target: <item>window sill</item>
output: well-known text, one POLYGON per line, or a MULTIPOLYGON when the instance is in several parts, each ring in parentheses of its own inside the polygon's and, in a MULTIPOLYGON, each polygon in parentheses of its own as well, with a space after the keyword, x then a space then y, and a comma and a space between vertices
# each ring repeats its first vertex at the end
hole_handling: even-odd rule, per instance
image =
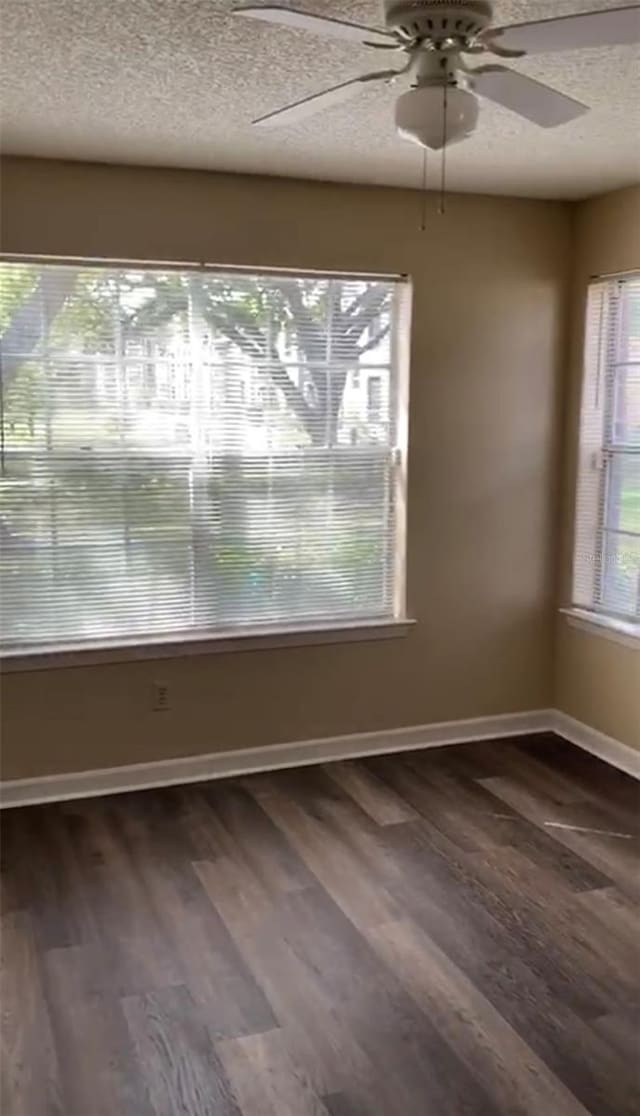
POLYGON ((157 660, 224 653, 387 639, 405 636, 415 624, 414 620, 406 618, 388 621, 368 621, 328 626, 249 629, 241 633, 232 630, 207 637, 187 635, 182 638, 173 637, 142 641, 98 642, 90 644, 43 647, 37 650, 4 650, 0 655, 2 673, 33 671, 147 660, 157 660))
POLYGON ((640 651, 640 625, 576 608, 562 608, 561 612, 567 619, 570 626, 630 647, 640 651))

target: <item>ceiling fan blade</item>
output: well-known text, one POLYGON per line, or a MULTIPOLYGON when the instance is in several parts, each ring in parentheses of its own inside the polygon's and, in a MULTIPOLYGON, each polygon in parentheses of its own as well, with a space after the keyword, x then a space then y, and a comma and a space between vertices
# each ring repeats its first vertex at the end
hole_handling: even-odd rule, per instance
POLYGON ((276 4, 265 5, 243 4, 233 8, 233 14, 286 26, 295 30, 303 30, 362 43, 369 40, 381 45, 396 46, 396 38, 386 31, 336 19, 313 14, 276 4))
POLYGON ((545 128, 552 128, 568 122, 590 110, 587 106, 529 77, 503 66, 493 65, 470 71, 470 84, 476 93, 520 115, 545 128))
POLYGON ((489 30, 482 40, 488 45, 495 39, 499 46, 511 50, 522 50, 529 54, 637 43, 640 39, 640 5, 629 6, 513 25, 489 30))
POLYGON ((364 75, 332 87, 319 93, 312 94, 290 105, 267 114, 254 120, 252 124, 264 127, 275 126, 284 126, 294 124, 303 119, 352 97, 359 91, 359 87, 366 83, 385 80, 391 81, 403 71, 389 70, 364 75))

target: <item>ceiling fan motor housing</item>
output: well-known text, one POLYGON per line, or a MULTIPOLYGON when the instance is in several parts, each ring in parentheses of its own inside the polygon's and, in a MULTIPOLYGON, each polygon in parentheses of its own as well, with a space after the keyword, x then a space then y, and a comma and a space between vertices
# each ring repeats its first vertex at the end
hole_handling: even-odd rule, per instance
POLYGON ((437 43, 452 39, 458 39, 463 43, 471 42, 490 25, 493 16, 492 5, 486 0, 383 0, 386 26, 408 40, 425 39, 437 43))

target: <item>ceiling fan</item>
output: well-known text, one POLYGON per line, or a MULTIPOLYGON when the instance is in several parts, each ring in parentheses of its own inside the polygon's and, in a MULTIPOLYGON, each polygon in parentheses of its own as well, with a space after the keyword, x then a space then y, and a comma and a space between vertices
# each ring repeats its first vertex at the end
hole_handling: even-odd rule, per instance
POLYGON ((403 67, 380 70, 351 79, 258 118, 253 123, 262 127, 292 124, 352 96, 369 83, 382 82, 392 85, 404 77, 412 86, 397 99, 395 117, 400 136, 436 151, 466 138, 476 129, 479 113, 478 97, 486 98, 543 127, 552 128, 568 122, 588 111, 588 106, 500 63, 469 67, 464 56, 491 54, 507 60, 534 54, 640 42, 640 4, 500 27, 492 27, 493 11, 489 0, 383 0, 385 28, 371 28, 360 24, 317 15, 279 4, 242 3, 233 10, 236 15, 357 42, 373 49, 395 50, 406 57, 403 67))

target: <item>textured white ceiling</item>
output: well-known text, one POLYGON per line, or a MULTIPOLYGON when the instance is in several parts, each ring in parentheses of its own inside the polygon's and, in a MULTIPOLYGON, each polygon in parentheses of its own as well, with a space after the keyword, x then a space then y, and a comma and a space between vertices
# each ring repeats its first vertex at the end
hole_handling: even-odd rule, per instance
MULTIPOLYGON (((202 168, 395 185, 418 185, 421 177, 421 151, 397 138, 393 125, 393 92, 385 87, 365 88, 358 98, 294 127, 264 132, 250 129, 250 118, 324 87, 380 66, 380 55, 365 48, 230 16, 231 0, 1 0, 3 149, 7 153, 101 161, 202 168)), ((550 133, 485 102, 477 135, 448 152, 451 189, 550 197, 583 197, 640 180, 640 54, 635 47, 620 47, 524 59, 514 64, 518 69, 594 106, 592 113, 550 133)), ((496 0, 493 21, 500 24, 618 6, 625 0, 496 0)), ((301 0, 294 5, 324 14, 380 23, 380 0, 301 0)), ((434 156, 431 174, 438 173, 434 156)))

